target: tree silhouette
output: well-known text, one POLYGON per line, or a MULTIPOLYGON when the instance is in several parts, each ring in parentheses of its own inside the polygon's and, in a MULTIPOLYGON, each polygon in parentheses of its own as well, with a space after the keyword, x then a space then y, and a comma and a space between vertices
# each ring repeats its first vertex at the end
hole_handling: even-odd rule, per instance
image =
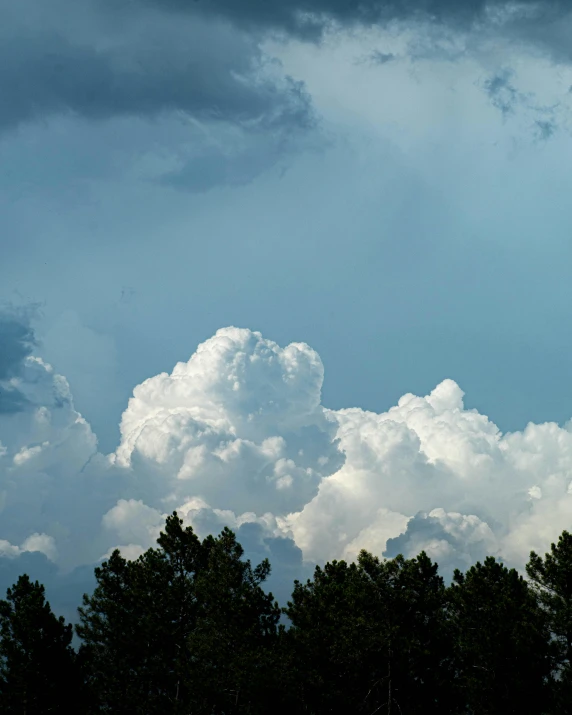
POLYGON ((72 625, 66 625, 63 617, 57 618, 46 601, 44 587, 37 582, 32 583, 27 575, 22 575, 14 586, 8 589, 6 600, 0 601, 0 712, 9 714, 34 715, 49 713, 81 712, 81 704, 79 682, 74 652, 71 647, 72 635, 72 625))
POLYGON ((467 711, 476 715, 510 714, 519 715, 525 712, 529 715, 545 713, 550 679, 549 634, 547 621, 534 593, 522 576, 513 569, 509 569, 492 557, 487 557, 484 562, 472 566, 465 575, 455 570, 454 581, 449 590, 449 613, 455 636, 455 660, 458 671, 457 684, 467 711))
POLYGON ((270 594, 265 594, 260 586, 271 570, 268 561, 253 569, 248 561, 242 561, 243 551, 232 532, 225 528, 218 538, 207 537, 202 543, 190 527, 183 528, 182 520, 175 513, 167 519, 156 549, 150 549, 135 561, 126 561, 117 550, 95 571, 97 585, 92 596, 84 595, 77 632, 83 642, 80 651, 86 669, 92 700, 103 712, 124 713, 229 713, 244 705, 255 713, 254 692, 260 699, 268 674, 269 654, 276 638, 280 610, 270 594))
POLYGON ((555 705, 557 712, 566 715, 572 712, 572 535, 564 530, 556 544, 552 542, 550 551, 543 558, 532 551, 526 570, 548 620, 549 626, 552 635, 555 681, 554 687, 555 705))

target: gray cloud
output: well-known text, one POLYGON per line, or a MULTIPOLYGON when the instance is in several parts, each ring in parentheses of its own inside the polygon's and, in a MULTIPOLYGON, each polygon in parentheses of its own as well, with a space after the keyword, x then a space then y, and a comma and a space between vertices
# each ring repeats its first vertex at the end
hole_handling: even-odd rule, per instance
POLYGON ((163 7, 169 7, 174 10, 193 10, 200 9, 202 12, 227 17, 238 23, 249 27, 264 26, 307 37, 315 37, 333 21, 344 25, 388 21, 394 19, 409 19, 413 17, 427 17, 438 20, 466 24, 481 16, 486 6, 484 0, 474 0, 459 3, 452 0, 421 0, 414 2, 407 0, 398 0, 394 2, 382 2, 375 0, 285 0, 270 3, 265 0, 248 0, 238 3, 233 0, 197 0, 196 3, 188 0, 150 0, 163 7))
MULTIPOLYGON (((375 0, 284 0, 270 3, 265 0, 195 0, 117 0, 58 0, 48 8, 39 0, 23 0, 15 5, 11 0, 0 0, 0 84, 3 93, 0 109, 0 129, 55 114, 72 113, 95 120, 125 115, 153 116, 167 112, 185 112, 200 119, 223 120, 273 127, 306 127, 314 122, 310 101, 302 86, 270 65, 259 48, 263 33, 272 29, 316 39, 333 21, 343 25, 385 23, 395 20, 429 20, 436 25, 467 29, 479 23, 508 34, 524 36, 561 54, 568 51, 557 22, 572 8, 569 0, 541 5, 527 0, 516 10, 504 2, 433 0, 382 2, 375 0)), ((377 61, 387 61, 391 56, 380 53, 377 61)))
POLYGON ((160 184, 195 193, 202 193, 210 190, 217 186, 241 186, 249 183, 260 174, 274 166, 282 158, 287 157, 289 148, 300 138, 300 133, 291 131, 281 136, 277 136, 273 133, 263 136, 259 133, 244 131, 237 135, 225 138, 221 136, 219 142, 210 144, 206 141, 200 146, 192 150, 181 166, 162 175, 159 179, 160 184))
POLYGON ((0 380, 6 380, 19 375, 21 371, 24 359, 31 354, 37 343, 30 321, 31 315, 29 310, 6 310, 0 313, 0 380))
POLYGON ((459 2, 452 0, 300 0, 280 0, 271 3, 266 0, 245 0, 239 3, 233 0, 146 0, 156 5, 178 11, 193 11, 199 9, 204 13, 226 17, 248 27, 262 27, 272 28, 305 37, 317 37, 333 22, 346 26, 362 24, 383 23, 394 21, 427 20, 435 23, 463 29, 484 23, 502 26, 506 31, 528 36, 537 42, 552 44, 555 49, 563 50, 566 46, 560 20, 572 9, 571 0, 558 0, 541 4, 533 0, 524 0, 517 5, 506 0, 466 0, 459 2))
POLYGON ((19 309, 21 310, 6 310, 0 313, 0 414, 7 414, 21 411, 28 403, 28 399, 16 386, 9 383, 10 379, 19 377, 22 371, 25 358, 31 354, 37 343, 30 321, 32 310, 19 309))
POLYGON ((423 550, 439 563, 441 573, 447 580, 451 579, 456 568, 464 570, 477 561, 484 559, 487 554, 498 555, 498 548, 492 532, 487 524, 474 515, 464 515, 457 513, 448 513, 441 509, 437 509, 428 514, 420 512, 409 520, 406 531, 397 537, 388 539, 384 555, 390 559, 400 554, 412 559, 423 550))
POLYGON ((191 15, 181 18, 141 5, 132 5, 126 13, 119 6, 112 11, 102 3, 81 0, 77 3, 61 0, 47 14, 40 0, 25 0, 16 6, 8 0, 0 0, 0 84, 2 91, 0 126, 6 128, 54 114, 73 113, 92 119, 103 119, 124 115, 156 115, 161 113, 182 111, 198 118, 256 124, 266 128, 306 125, 311 122, 310 102, 300 86, 266 63, 255 38, 238 31, 226 22, 191 15))
MULTIPOLYGON (((204 120, 241 122, 271 129, 278 127, 306 127, 314 123, 310 100, 302 87, 266 60, 259 46, 267 30, 280 30, 299 36, 316 38, 333 22, 346 25, 429 19, 435 25, 467 29, 480 24, 510 36, 519 35, 562 54, 568 53, 559 22, 572 7, 569 0, 542 5, 526 0, 517 10, 505 2, 433 0, 382 2, 375 0, 284 0, 270 3, 265 0, 195 0, 117 0, 57 0, 48 10, 42 0, 23 0, 16 5, 10 0, 0 0, 0 84, 3 93, 0 109, 0 128, 7 128, 55 114, 73 113, 93 120, 121 116, 154 116, 167 112, 183 112, 204 120)), ((214 172, 229 182, 226 168, 215 168, 214 172)), ((391 56, 380 53, 377 61, 387 61, 391 56)))
POLYGON ((559 128, 558 115, 558 104, 550 105, 539 104, 535 99, 534 95, 520 91, 516 85, 515 72, 509 68, 504 68, 486 79, 482 84, 483 89, 493 106, 500 111, 504 120, 518 115, 527 117, 530 122, 532 133, 536 142, 548 141, 559 128))
POLYGON ((545 120, 539 120, 535 121, 536 137, 538 141, 546 141, 552 137, 556 131, 558 127, 555 121, 551 119, 545 120))
POLYGON ((384 53, 376 49, 370 56, 370 61, 374 64, 378 64, 382 65, 392 61, 396 59, 396 56, 392 53, 384 53))
POLYGON ((47 598, 56 614, 63 615, 68 621, 77 622, 77 608, 81 603, 83 593, 91 593, 96 584, 92 565, 79 567, 67 573, 62 572, 40 552, 26 552, 15 559, 0 557, 0 598, 5 598, 7 589, 15 583, 21 574, 26 573, 34 580, 40 581, 46 588, 47 598))
POLYGON ((502 115, 505 117, 513 112, 515 107, 518 103, 523 101, 523 98, 511 81, 513 72, 505 69, 488 78, 484 83, 484 89, 492 104, 501 111, 502 115))
POLYGON ((6 414, 18 412, 25 408, 28 404, 28 401, 24 395, 16 388, 7 388, 0 385, 0 414, 6 414))

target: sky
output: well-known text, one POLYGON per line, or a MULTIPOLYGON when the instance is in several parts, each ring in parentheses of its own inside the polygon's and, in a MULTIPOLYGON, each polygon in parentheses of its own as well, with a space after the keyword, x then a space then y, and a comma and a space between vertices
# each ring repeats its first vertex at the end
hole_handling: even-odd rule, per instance
POLYGON ((328 558, 354 558, 362 547, 380 555, 430 553, 447 576, 490 553, 522 569, 532 548, 543 553, 572 521, 572 337, 569 327, 571 253, 572 3, 343 0, 54 0, 0 1, 0 591, 24 570, 45 581, 53 604, 70 618, 95 566, 116 546, 131 558, 153 544, 166 515, 175 509, 203 536, 231 525, 254 561, 268 556, 274 566, 272 586, 284 602, 292 583, 328 558))

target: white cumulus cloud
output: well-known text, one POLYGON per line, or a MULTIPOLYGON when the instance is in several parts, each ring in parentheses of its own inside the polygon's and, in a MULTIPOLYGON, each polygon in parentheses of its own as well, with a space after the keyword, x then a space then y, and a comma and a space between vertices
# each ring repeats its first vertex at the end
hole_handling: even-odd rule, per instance
MULTIPOLYGON (((25 552, 40 552, 63 568, 96 563, 118 545, 131 558, 153 545, 167 514, 175 510, 203 536, 230 525, 257 559, 268 556, 290 581, 309 563, 335 558, 353 559, 362 547, 379 554, 412 556, 424 548, 449 574, 455 566, 463 568, 490 553, 522 568, 531 548, 542 551, 572 522, 572 431, 568 425, 529 424, 524 431, 504 435, 486 416, 465 407, 463 390, 453 380, 444 380, 427 396, 404 395, 388 412, 376 413, 354 408, 331 411, 321 404, 323 368, 319 355, 306 344, 295 343, 283 348, 250 329, 224 328, 198 347, 188 361, 137 385, 121 420, 121 442, 112 455, 99 454, 95 435, 74 407, 66 380, 38 357, 25 357, 16 388, 25 397, 19 410, 0 415, 0 556, 16 559, 25 552)), ((285 582, 276 587, 287 594, 285 582)))
POLYGON ((163 373, 144 382, 135 389, 121 422, 121 441, 116 454, 116 464, 142 474, 140 478, 154 482, 160 479, 164 492, 168 491, 172 499, 198 496, 222 508, 240 512, 245 511, 287 513, 301 508, 314 496, 323 477, 332 472, 341 457, 333 440, 335 426, 319 403, 324 370, 320 358, 309 346, 297 342, 283 349, 249 329, 224 328, 200 346, 188 362, 177 364, 171 374, 163 373))

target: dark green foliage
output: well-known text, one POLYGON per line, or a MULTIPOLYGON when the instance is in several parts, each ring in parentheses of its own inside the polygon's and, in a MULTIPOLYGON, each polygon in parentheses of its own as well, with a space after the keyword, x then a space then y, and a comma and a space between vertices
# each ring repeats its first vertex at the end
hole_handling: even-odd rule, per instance
POLYGON ((416 559, 407 560, 402 557, 383 561, 362 550, 357 564, 334 562, 316 569, 313 580, 304 585, 296 583, 292 599, 286 611, 294 626, 288 634, 299 668, 300 698, 312 713, 375 712, 375 708, 404 713, 447 713, 452 706, 450 637, 444 613, 445 589, 435 564, 423 553, 416 559))
POLYGON ((81 712, 81 703, 74 652, 71 646, 72 626, 65 624, 63 617, 57 618, 52 612, 49 604, 45 599, 44 587, 37 582, 32 583, 27 575, 22 575, 14 586, 7 591, 7 599, 0 601, 0 712, 8 714, 35 715, 54 713, 81 712))
POLYGON ((265 594, 260 585, 270 573, 268 561, 253 569, 248 561, 242 561, 243 551, 230 530, 225 529, 218 538, 209 537, 201 543, 190 527, 183 529, 181 520, 173 513, 158 541, 159 548, 149 550, 134 562, 127 562, 117 551, 96 570, 97 586, 92 596, 85 596, 77 632, 83 642, 81 653, 89 679, 93 702, 97 701, 100 712, 127 713, 231 713, 240 706, 242 712, 257 712, 254 696, 263 700, 280 611, 272 596, 265 594))
POLYGON ((279 625, 281 609, 262 587, 271 570, 267 560, 253 568, 230 529, 202 540, 174 514, 168 518, 157 545, 132 562, 116 551, 95 570, 97 585, 92 595, 85 595, 76 632, 82 641, 77 656, 71 647, 72 628, 52 614, 42 586, 23 575, 0 604, 0 713, 27 715, 54 713, 141 715, 281 715, 375 715, 572 715, 572 536, 565 531, 544 559, 533 553, 527 567, 530 583, 491 557, 464 573, 456 571, 452 585, 446 589, 436 564, 423 552, 415 558, 380 559, 362 550, 356 563, 334 561, 317 568, 311 581, 296 583, 286 610, 290 626, 279 625))
POLYGON ((449 614, 455 633, 455 660, 458 671, 457 685, 467 712, 475 715, 520 714, 537 715, 546 712, 547 690, 551 669, 547 621, 534 593, 525 580, 513 569, 509 569, 489 556, 483 564, 478 563, 463 574, 456 570, 453 583, 449 590, 449 614))
POLYGON ((205 713, 252 712, 266 713, 270 707, 273 690, 270 680, 272 655, 277 641, 277 626, 281 611, 270 593, 266 594, 260 586, 270 574, 270 563, 266 560, 253 569, 248 561, 242 561, 243 551, 232 531, 225 528, 218 538, 208 537, 203 543, 205 566, 197 576, 196 583, 198 606, 196 625, 189 637, 188 646, 198 664, 189 674, 187 680, 193 693, 200 698, 200 711, 205 713))
POLYGON ((159 541, 160 549, 150 549, 134 562, 126 561, 117 550, 95 572, 97 585, 92 596, 84 596, 77 633, 83 642, 80 651, 93 701, 97 702, 102 712, 125 713, 178 712, 178 704, 185 698, 181 688, 181 675, 187 654, 187 639, 195 621, 196 601, 193 585, 196 571, 200 566, 200 542, 191 529, 183 530, 179 519, 174 516, 169 518, 159 541))
POLYGON ((372 683, 371 662, 376 657, 369 617, 373 614, 367 612, 367 598, 362 587, 365 582, 356 565, 335 561, 316 568, 313 580, 303 585, 297 582, 286 612, 293 625, 286 635, 293 655, 292 664, 296 674, 294 681, 298 702, 310 713, 350 712, 357 702, 363 701, 372 683))
POLYGON ((532 551, 526 570, 546 615, 553 638, 552 641, 556 681, 554 687, 555 711, 566 715, 572 712, 572 535, 565 530, 560 536, 557 544, 552 543, 550 552, 542 558, 532 551))

